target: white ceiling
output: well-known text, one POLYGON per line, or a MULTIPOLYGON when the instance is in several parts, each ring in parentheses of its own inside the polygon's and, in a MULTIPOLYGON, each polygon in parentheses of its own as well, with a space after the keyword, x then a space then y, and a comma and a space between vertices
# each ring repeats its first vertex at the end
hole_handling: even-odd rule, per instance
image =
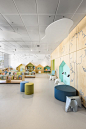
POLYGON ((45 34, 45 30, 48 25, 57 20, 63 18, 63 17, 72 19, 74 23, 70 31, 75 27, 86 14, 86 0, 0 0, 0 29, 2 30, 14 32, 19 33, 21 36, 21 38, 12 38, 11 35, 8 38, 4 36, 4 38, 0 38, 0 51, 10 53, 8 54, 17 53, 32 53, 36 54, 39 53, 46 54, 50 54, 58 45, 58 43, 52 44, 45 43, 41 43, 41 39, 45 34), (40 45, 39 49, 38 47, 37 49, 37 45, 40 45), (16 48, 16 52, 15 50, 16 48), (32 52, 31 50, 32 48, 32 52))

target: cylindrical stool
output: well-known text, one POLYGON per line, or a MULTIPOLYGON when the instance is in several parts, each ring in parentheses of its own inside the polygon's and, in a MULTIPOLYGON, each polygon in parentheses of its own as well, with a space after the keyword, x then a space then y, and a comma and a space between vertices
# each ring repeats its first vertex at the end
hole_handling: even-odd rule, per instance
POLYGON ((56 76, 52 76, 52 80, 55 80, 56 78, 56 76))
POLYGON ((34 92, 34 83, 26 83, 25 86, 25 94, 28 95, 35 93, 34 92))
POLYGON ((61 82, 60 78, 59 78, 55 80, 55 84, 57 84, 61 82))
POLYGON ((25 83, 28 83, 28 81, 24 81, 20 82, 20 92, 24 92, 25 90, 25 83))

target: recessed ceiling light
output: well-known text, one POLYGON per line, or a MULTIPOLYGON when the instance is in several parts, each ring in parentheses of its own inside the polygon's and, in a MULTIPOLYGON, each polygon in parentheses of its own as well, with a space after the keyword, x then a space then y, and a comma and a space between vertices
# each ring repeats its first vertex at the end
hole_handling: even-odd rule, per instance
POLYGON ((31 50, 32 52, 32 49, 31 50))
POLYGON ((37 45, 37 47, 40 47, 40 45, 37 45))

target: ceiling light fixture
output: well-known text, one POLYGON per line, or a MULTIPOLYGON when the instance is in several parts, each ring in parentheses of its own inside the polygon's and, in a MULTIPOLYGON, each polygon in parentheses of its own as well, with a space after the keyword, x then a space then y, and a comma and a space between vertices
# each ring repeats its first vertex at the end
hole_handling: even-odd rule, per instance
POLYGON ((40 45, 37 45, 37 47, 40 47, 40 45))

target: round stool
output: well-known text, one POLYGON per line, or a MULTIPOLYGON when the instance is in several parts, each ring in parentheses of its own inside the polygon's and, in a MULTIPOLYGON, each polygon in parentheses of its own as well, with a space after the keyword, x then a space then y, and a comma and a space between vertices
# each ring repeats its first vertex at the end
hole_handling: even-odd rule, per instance
POLYGON ((59 78, 55 80, 55 84, 57 84, 61 82, 61 80, 59 78))
POLYGON ((25 90, 25 83, 28 83, 28 81, 24 81, 20 82, 20 92, 24 92, 25 90))
POLYGON ((58 85, 65 85, 64 82, 59 82, 58 85))
POLYGON ((25 93, 26 95, 30 95, 34 93, 34 83, 26 83, 25 86, 25 93))
POLYGON ((52 80, 55 80, 56 78, 56 76, 52 76, 52 80))
POLYGON ((52 77, 51 74, 49 80, 52 80, 52 77))

